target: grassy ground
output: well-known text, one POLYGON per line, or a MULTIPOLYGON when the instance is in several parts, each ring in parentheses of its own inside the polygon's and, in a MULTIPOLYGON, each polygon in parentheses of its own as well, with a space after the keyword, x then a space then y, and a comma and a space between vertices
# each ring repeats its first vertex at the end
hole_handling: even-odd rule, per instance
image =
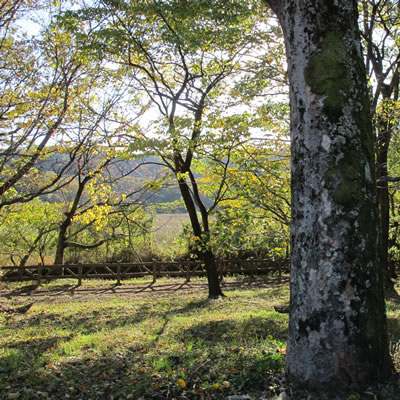
MULTIPOLYGON (((145 280, 128 281, 117 287, 106 281, 85 281, 82 287, 75 287, 75 281, 55 281, 37 288, 28 284, 0 284, 0 301, 3 306, 11 307, 33 302, 32 308, 25 314, 0 313, 0 399, 224 399, 237 394, 249 394, 253 399, 271 398, 281 390, 287 330, 288 315, 275 313, 272 305, 288 303, 288 284, 279 285, 271 278, 253 280, 238 278, 224 282, 225 299, 208 300, 205 280, 196 280, 184 285, 182 280, 160 280, 154 285, 145 280)), ((395 295, 388 302, 389 331, 397 368, 399 368, 400 317, 400 303, 395 295)))
POLYGON ((231 393, 267 390, 274 390, 274 379, 268 380, 269 374, 282 372, 288 315, 276 314, 272 308, 273 304, 286 303, 288 294, 287 286, 273 286, 266 288, 267 282, 232 281, 224 287, 228 298, 217 300, 207 300, 205 281, 198 280, 182 287, 182 281, 159 281, 156 287, 145 281, 127 282, 117 289, 104 282, 85 282, 82 288, 73 288, 74 282, 54 282, 36 289, 19 284, 9 285, 1 291, 3 305, 35 303, 26 315, 2 315, 0 335, 0 398, 22 398, 120 399, 154 398, 223 398, 231 393))

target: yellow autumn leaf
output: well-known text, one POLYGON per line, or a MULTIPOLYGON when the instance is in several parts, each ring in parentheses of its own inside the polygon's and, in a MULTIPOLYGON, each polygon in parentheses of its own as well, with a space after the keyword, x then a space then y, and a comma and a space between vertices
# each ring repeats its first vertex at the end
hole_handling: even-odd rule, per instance
POLYGON ((186 382, 182 379, 181 378, 177 380, 176 383, 176 384, 179 388, 184 389, 186 386, 186 382))

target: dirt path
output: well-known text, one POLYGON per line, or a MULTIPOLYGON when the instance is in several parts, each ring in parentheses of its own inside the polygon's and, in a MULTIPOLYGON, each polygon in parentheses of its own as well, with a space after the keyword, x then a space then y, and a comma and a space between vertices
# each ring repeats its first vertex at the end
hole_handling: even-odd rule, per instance
MULTIPOLYGON (((113 283, 106 282, 94 285, 90 282, 81 286, 75 286, 72 284, 48 285, 39 286, 26 283, 22 283, 16 287, 9 289, 4 282, 0 284, 0 301, 10 302, 18 304, 25 303, 49 303, 78 302, 90 301, 100 296, 115 297, 123 296, 126 298, 137 296, 153 296, 162 297, 169 296, 175 292, 185 291, 191 293, 203 293, 207 296, 207 285, 206 281, 183 282, 177 279, 172 279, 167 282, 124 284, 118 286, 113 283)), ((227 292, 234 289, 241 288, 252 288, 272 287, 287 283, 287 278, 283 278, 279 284, 278 278, 270 277, 266 278, 257 278, 227 279, 222 282, 223 291, 227 292)))

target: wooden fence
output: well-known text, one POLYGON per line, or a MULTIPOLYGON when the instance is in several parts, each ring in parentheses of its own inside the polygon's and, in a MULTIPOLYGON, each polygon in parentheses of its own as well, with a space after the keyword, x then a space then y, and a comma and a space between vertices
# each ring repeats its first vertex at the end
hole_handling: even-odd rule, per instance
MULTIPOLYGON (((204 264, 199 261, 178 261, 166 262, 152 261, 154 262, 83 264, 22 266, 0 266, 1 281, 35 281, 39 284, 44 280, 68 279, 73 278, 78 280, 78 285, 81 285, 83 279, 88 279, 92 278, 116 280, 117 285, 121 284, 121 280, 139 277, 152 276, 153 282, 156 282, 157 278, 164 276, 184 276, 188 282, 194 276, 205 276, 204 264)), ((216 262, 219 275, 222 280, 223 275, 236 274, 246 274, 250 275, 276 273, 280 281, 283 272, 288 271, 288 262, 281 261, 277 262, 270 260, 220 260, 216 262)))

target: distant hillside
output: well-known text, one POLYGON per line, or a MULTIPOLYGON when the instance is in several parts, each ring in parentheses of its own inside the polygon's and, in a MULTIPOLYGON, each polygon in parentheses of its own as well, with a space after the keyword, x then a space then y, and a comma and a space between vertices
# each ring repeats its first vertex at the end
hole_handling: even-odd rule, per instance
MULTIPOLYGON (((161 165, 160 166, 161 160, 155 157, 148 157, 132 160, 126 160, 116 159, 115 162, 107 169, 111 176, 118 177, 123 173, 125 174, 132 171, 129 175, 135 177, 139 177, 154 178, 160 175, 165 167, 161 165)), ((69 162, 69 154, 55 154, 47 159, 38 161, 35 166, 38 170, 46 172, 58 172, 69 162)), ((76 164, 72 164, 68 170, 69 175, 76 174, 77 170, 76 164)), ((95 158, 90 164, 95 167, 96 163, 95 158)))
MULTIPOLYGON (((114 187, 118 194, 128 194, 136 192, 143 188, 146 183, 155 179, 158 179, 167 172, 161 164, 161 161, 155 157, 149 157, 133 160, 117 160, 107 171, 111 179, 121 177, 121 175, 129 174, 117 180, 114 187)), ((147 191, 144 197, 147 204, 152 204, 171 203, 181 199, 180 192, 178 186, 173 179, 170 182, 165 184, 163 188, 154 192, 147 191)), ((68 161, 68 155, 56 154, 46 160, 41 160, 36 166, 37 169, 46 173, 58 172, 68 161)), ((71 201, 75 189, 71 188, 67 189, 62 192, 56 192, 50 195, 42 196, 43 200, 53 203, 58 202, 71 201)), ((72 175, 77 173, 76 166, 72 166, 68 169, 68 174, 72 175)), ((210 204, 211 200, 205 199, 206 204, 210 204)), ((178 211, 184 212, 184 208, 180 207, 178 211)), ((142 198, 138 194, 138 199, 142 198)))

